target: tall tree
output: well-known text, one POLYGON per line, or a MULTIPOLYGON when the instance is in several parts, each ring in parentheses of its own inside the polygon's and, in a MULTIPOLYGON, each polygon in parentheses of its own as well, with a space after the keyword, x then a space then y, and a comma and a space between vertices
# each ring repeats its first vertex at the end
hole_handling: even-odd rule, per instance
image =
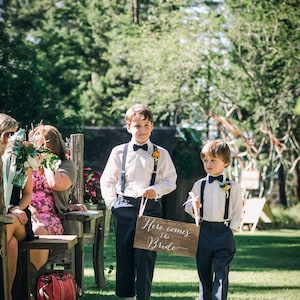
POLYGON ((221 79, 228 70, 226 66, 226 40, 222 38, 221 27, 224 23, 221 6, 204 4, 193 7, 191 1, 176 1, 177 6, 172 2, 161 3, 148 9, 146 18, 140 18, 139 25, 131 24, 127 26, 127 31, 119 32, 118 39, 114 39, 110 45, 110 66, 119 65, 121 57, 124 68, 131 77, 130 84, 132 88, 128 96, 124 99, 117 99, 113 104, 117 111, 133 102, 141 101, 151 106, 156 115, 158 124, 165 125, 176 125, 184 121, 193 121, 190 116, 195 116, 195 111, 202 115, 201 121, 206 119, 207 113, 210 109, 218 111, 223 109, 223 105, 228 105, 228 99, 219 93, 219 86, 224 84, 221 79))
POLYGON ((51 93, 49 98, 40 100, 48 102, 49 107, 55 107, 63 114, 57 114, 59 123, 74 125, 105 123, 109 117, 107 113, 100 114, 106 107, 110 107, 110 100, 106 101, 104 76, 108 68, 105 58, 106 48, 109 43, 109 32, 114 23, 113 17, 124 10, 121 3, 106 0, 102 1, 66 1, 55 2, 47 0, 21 2, 12 0, 7 2, 5 9, 10 37, 21 41, 36 51, 39 70, 51 93))
POLYGON ((299 146, 296 137, 299 136, 299 129, 300 119, 294 115, 295 104, 300 92, 299 79, 299 60, 298 56, 299 46, 299 11, 297 7, 298 1, 252 1, 248 0, 238 1, 225 1, 230 10, 228 34, 232 47, 232 62, 235 66, 234 79, 233 83, 235 88, 232 92, 233 102, 239 105, 244 115, 243 120, 249 123, 248 127, 254 130, 253 139, 255 143, 260 144, 263 137, 267 137, 264 147, 265 160, 261 154, 260 160, 262 164, 269 164, 265 176, 270 176, 274 170, 279 169, 281 165, 285 168, 279 174, 286 175, 288 183, 293 181, 294 189, 288 189, 288 193, 293 190, 293 194, 289 194, 290 204, 299 201, 299 162, 296 158, 300 155, 299 146))
POLYGON ((50 111, 47 105, 47 99, 51 93, 39 70, 35 51, 30 47, 23 43, 22 39, 16 38, 12 40, 7 32, 7 28, 5 22, 0 22, 0 107, 0 111, 11 115, 17 119, 22 127, 30 126, 30 122, 37 122, 43 119, 49 120, 61 114, 52 106, 50 111), (44 109, 48 109, 47 118, 43 113, 44 109))

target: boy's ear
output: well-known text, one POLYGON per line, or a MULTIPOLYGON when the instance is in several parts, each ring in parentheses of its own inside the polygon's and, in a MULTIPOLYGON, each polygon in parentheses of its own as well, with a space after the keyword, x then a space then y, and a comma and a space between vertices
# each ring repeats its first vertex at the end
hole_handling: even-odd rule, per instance
POLYGON ((126 130, 127 128, 128 133, 131 133, 131 125, 130 127, 131 123, 127 123, 126 126, 126 130))

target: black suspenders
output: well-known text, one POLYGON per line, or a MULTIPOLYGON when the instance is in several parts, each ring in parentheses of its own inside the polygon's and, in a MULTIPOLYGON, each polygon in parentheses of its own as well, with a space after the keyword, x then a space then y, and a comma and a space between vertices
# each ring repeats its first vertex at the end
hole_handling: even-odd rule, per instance
POLYGON ((200 202, 201 200, 200 214, 200 218, 202 221, 203 217, 203 211, 204 195, 204 190, 206 182, 206 180, 203 180, 201 183, 200 199, 201 199, 200 202))
MULTIPOLYGON (((203 217, 203 211, 204 195, 204 191, 205 185, 207 180, 203 180, 201 183, 200 198, 201 205, 200 210, 200 218, 202 221, 203 217)), ((229 208, 230 193, 231 189, 230 188, 228 192, 226 192, 225 206, 224 217, 224 223, 227 222, 228 222, 229 208)))
MULTIPOLYGON (((121 191, 122 195, 124 195, 125 187, 125 172, 126 174, 125 168, 127 155, 128 149, 128 145, 130 143, 128 143, 126 144, 125 144, 122 157, 121 172, 121 191)), ((154 185, 156 177, 158 161, 156 160, 158 159, 154 159, 154 165, 152 175, 151 174, 150 186, 154 185)), ((153 147, 154 151, 157 151, 157 146, 153 144, 153 147)))

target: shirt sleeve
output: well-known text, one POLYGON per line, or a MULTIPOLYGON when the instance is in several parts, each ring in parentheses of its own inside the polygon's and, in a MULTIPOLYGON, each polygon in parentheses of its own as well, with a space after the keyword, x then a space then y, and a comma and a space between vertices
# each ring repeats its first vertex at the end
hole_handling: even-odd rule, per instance
POLYGON ((120 150, 120 146, 116 146, 118 147, 113 148, 109 157, 107 163, 103 172, 100 179, 101 193, 104 199, 106 205, 109 210, 112 206, 117 199, 117 185, 119 181, 120 175, 121 166, 121 162, 119 154, 120 150))
POLYGON ((236 231, 239 231, 242 216, 243 206, 242 191, 240 186, 238 183, 234 182, 232 186, 231 197, 230 196, 231 206, 231 219, 230 228, 236 231))
POLYGON ((62 161, 61 165, 60 165, 58 170, 63 173, 67 175, 70 179, 72 181, 72 185, 73 185, 77 178, 77 169, 75 163, 71 160, 64 160, 66 161, 62 161))

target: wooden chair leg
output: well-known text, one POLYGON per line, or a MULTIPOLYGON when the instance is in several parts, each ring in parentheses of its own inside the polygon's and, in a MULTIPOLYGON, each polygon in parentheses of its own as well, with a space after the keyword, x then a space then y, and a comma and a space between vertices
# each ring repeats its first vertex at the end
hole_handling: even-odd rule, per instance
POLYGON ((84 268, 84 247, 83 238, 78 238, 78 242, 76 246, 75 247, 75 278, 78 286, 80 290, 80 294, 83 294, 84 290, 84 276, 83 272, 84 268))
POLYGON ((9 299, 9 293, 10 293, 9 289, 8 274, 7 253, 7 244, 6 227, 0 223, 0 265, 1 271, 0 278, 2 287, 0 293, 0 299, 7 300, 9 299))
POLYGON ((13 290, 13 300, 25 300, 30 299, 31 287, 31 275, 29 271, 30 270, 29 265, 30 264, 29 253, 30 252, 28 249, 20 250, 19 248, 18 264, 17 271, 14 283, 13 290))
POLYGON ((103 260, 104 254, 104 229, 105 219, 104 217, 102 218, 97 218, 95 224, 94 242, 93 247, 93 264, 95 276, 95 282, 98 288, 105 288, 106 286, 104 271, 104 258, 103 260))

